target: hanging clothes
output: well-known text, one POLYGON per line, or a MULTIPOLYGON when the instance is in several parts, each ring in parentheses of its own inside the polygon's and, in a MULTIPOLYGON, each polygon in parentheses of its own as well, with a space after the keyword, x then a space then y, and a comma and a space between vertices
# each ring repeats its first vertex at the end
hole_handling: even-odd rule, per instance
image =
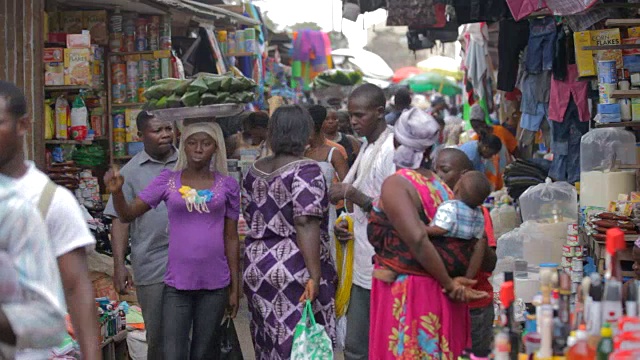
POLYGON ((445 9, 446 5, 442 2, 437 0, 387 0, 387 10, 388 12, 386 26, 408 26, 414 28, 440 28, 446 25, 445 9))
POLYGON ((560 81, 554 78, 551 82, 549 109, 549 119, 558 122, 563 122, 565 118, 565 113, 569 104, 570 100, 569 93, 575 103, 577 108, 579 121, 588 122, 591 117, 588 101, 588 82, 578 80, 578 74, 577 65, 571 64, 567 66, 567 77, 565 81, 560 81))
POLYGON ((499 21, 507 10, 507 5, 505 0, 448 0, 452 2, 455 9, 457 23, 461 25, 466 24, 480 22, 488 22, 490 23, 499 21))
POLYGON ((567 16, 576 14, 581 13, 595 5, 600 0, 545 0, 547 7, 552 10, 552 13, 557 16, 567 16))
POLYGON ((589 123, 582 120, 578 104, 574 99, 573 94, 569 97, 567 107, 562 122, 555 121, 551 121, 552 129, 552 139, 551 148, 554 155, 549 174, 549 176, 557 181, 566 181, 573 184, 580 180, 580 147, 581 137, 589 131, 589 123))
POLYGON ((466 70, 466 78, 473 88, 480 99, 486 99, 489 94, 486 90, 486 86, 487 75, 489 67, 487 58, 488 54, 488 30, 485 23, 475 23, 465 25, 465 29, 463 32, 466 42, 466 46, 464 66, 466 70))
POLYGON ((569 58, 569 52, 567 48, 567 42, 569 35, 569 31, 564 25, 559 25, 557 31, 555 49, 553 59, 553 64, 552 69, 554 78, 558 80, 565 80, 567 73, 567 66, 569 58))
POLYGON ((361 13, 372 12, 381 8, 385 8, 387 4, 388 3, 384 0, 360 0, 358 1, 361 13))
POLYGON ((529 25, 527 21, 516 22, 513 18, 500 20, 500 27, 498 47, 499 64, 498 73, 498 81, 497 88, 502 91, 509 92, 513 91, 518 77, 519 63, 520 55, 527 45, 529 34, 529 25))
POLYGON ((528 16, 532 13, 547 6, 544 0, 506 0, 508 7, 512 13, 513 17, 516 21, 520 21, 528 16))
POLYGON ((554 17, 549 16, 539 19, 531 19, 529 22, 530 27, 526 63, 527 72, 531 74, 537 74, 545 71, 552 70, 554 54, 555 54, 556 31, 557 31, 554 17))

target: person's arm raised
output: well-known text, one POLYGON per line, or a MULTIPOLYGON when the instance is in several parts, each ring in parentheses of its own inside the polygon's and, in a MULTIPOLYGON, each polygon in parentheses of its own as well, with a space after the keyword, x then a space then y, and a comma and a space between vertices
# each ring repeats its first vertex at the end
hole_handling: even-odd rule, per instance
POLYGON ((129 223, 145 213, 152 208, 138 197, 134 199, 132 203, 127 203, 122 190, 124 183, 124 178, 116 169, 111 169, 105 174, 104 181, 108 191, 111 192, 113 201, 114 207, 118 215, 119 220, 124 223, 129 223))

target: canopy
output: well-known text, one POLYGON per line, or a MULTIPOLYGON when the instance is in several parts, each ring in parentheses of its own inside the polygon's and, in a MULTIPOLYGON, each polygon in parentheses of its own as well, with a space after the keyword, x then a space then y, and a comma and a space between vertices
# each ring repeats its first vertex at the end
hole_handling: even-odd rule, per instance
POLYGON ((462 89, 450 78, 441 75, 436 73, 423 73, 409 78, 404 81, 408 84, 411 90, 419 93, 423 92, 434 91, 449 96, 454 96, 462 93, 462 89))
POLYGON ((419 74, 423 73, 424 71, 416 67, 404 67, 395 71, 392 79, 393 83, 398 83, 406 79, 419 74))
POLYGON ((460 62, 454 59, 449 57, 439 56, 432 56, 418 63, 417 67, 423 71, 421 72, 434 72, 442 75, 451 77, 458 81, 462 80, 464 75, 460 68, 460 62))
POLYGON ((331 54, 337 67, 346 60, 360 69, 365 77, 388 81, 394 76, 393 71, 386 62, 378 55, 363 49, 336 49, 331 52, 331 54))

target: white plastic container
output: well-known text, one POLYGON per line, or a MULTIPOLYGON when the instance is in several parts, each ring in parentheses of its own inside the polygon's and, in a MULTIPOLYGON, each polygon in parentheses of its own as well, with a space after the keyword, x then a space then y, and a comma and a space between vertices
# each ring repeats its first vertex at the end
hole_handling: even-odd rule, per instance
POLYGON ((636 165, 636 144, 635 137, 631 132, 621 129, 606 128, 608 129, 594 129, 583 136, 581 142, 581 156, 580 207, 593 206, 606 208, 611 201, 615 201, 619 194, 628 194, 636 189, 635 171, 618 170, 617 167, 621 165, 636 165))

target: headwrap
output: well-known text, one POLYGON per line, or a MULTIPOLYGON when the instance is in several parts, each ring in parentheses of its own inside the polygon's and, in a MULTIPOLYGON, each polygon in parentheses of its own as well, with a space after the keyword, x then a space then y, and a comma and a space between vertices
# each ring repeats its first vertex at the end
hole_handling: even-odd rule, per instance
POLYGON ((192 123, 181 128, 181 134, 178 152, 178 158, 174 170, 178 171, 186 168, 188 163, 185 148, 184 149, 186 141, 191 135, 202 132, 211 136, 216 143, 217 149, 211 160, 210 170, 215 171, 228 176, 226 152, 226 148, 222 131, 220 127, 217 123, 209 121, 203 122, 192 123))
POLYGON ((474 104, 471 108, 471 112, 470 117, 471 120, 475 120, 484 121, 486 116, 485 113, 484 109, 478 104, 474 104))
POLYGON ((397 167, 415 169, 420 167, 422 163, 425 150, 437 142, 440 130, 440 126, 435 119, 424 111, 416 108, 412 108, 403 112, 394 127, 394 134, 396 141, 401 145, 395 150, 394 161, 397 167))

